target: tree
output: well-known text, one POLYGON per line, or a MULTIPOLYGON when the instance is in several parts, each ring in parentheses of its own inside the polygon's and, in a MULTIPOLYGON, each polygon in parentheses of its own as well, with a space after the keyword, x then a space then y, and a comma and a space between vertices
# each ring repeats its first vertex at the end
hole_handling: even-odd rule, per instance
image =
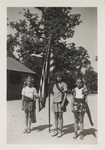
POLYGON ((29 54, 34 52, 36 53, 40 53, 41 51, 45 51, 46 46, 47 46, 49 36, 52 32, 52 45, 57 45, 57 43, 62 44, 63 46, 61 39, 64 39, 73 37, 74 31, 75 30, 73 30, 75 26, 80 24, 81 22, 80 20, 79 22, 80 16, 79 14, 72 15, 70 14, 71 8, 67 7, 58 7, 60 8, 54 7, 43 7, 39 8, 36 9, 39 9, 42 13, 42 18, 40 21, 37 14, 31 14, 29 10, 30 9, 24 10, 24 14, 25 20, 20 20, 19 24, 18 22, 9 22, 8 24, 11 28, 16 29, 17 33, 15 34, 14 39, 20 43, 14 44, 19 46, 18 52, 20 53, 20 57, 25 57, 25 55, 29 54), (25 54, 24 53, 25 51, 25 54))
POLYGON ((14 49, 17 44, 16 39, 11 35, 13 34, 9 34, 7 37, 7 56, 10 57, 15 57, 13 53, 14 51, 14 49))
POLYGON ((93 91, 97 91, 98 89, 97 90, 98 86, 97 75, 97 73, 91 68, 87 70, 85 76, 84 75, 86 82, 86 84, 90 92, 91 91, 93 94, 93 91))
POLYGON ((23 12, 24 19, 19 21, 20 22, 9 22, 8 24, 11 28, 16 29, 16 34, 13 36, 8 35, 8 41, 12 41, 11 42, 7 42, 8 48, 9 50, 13 52, 16 47, 19 54, 19 58, 21 62, 34 71, 38 73, 38 79, 40 79, 41 72, 44 56, 42 60, 42 58, 32 57, 31 54, 36 53, 34 54, 38 54, 42 53, 45 54, 50 34, 52 34, 51 47, 53 49, 55 60, 56 70, 54 71, 63 71, 61 72, 65 74, 65 77, 67 81, 71 78, 68 77, 75 77, 80 71, 80 69, 83 63, 83 60, 88 60, 89 57, 86 49, 81 46, 81 47, 76 48, 76 44, 72 43, 67 44, 65 40, 68 38, 72 38, 75 32, 74 30, 76 26, 80 24, 81 22, 80 18, 81 14, 71 14, 71 7, 38 7, 34 9, 36 9, 40 10, 42 15, 41 19, 39 19, 38 14, 32 14, 29 9, 24 9, 24 14, 23 12))

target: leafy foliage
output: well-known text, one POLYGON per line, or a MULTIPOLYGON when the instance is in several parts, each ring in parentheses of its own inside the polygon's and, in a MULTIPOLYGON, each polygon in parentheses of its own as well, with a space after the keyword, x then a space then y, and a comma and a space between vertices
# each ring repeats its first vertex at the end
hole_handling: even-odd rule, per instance
POLYGON ((91 68, 87 70, 85 76, 84 77, 86 81, 86 84, 90 92, 91 91, 93 94, 93 91, 97 91, 98 89, 98 84, 97 77, 97 73, 91 68))
POLYGON ((83 66, 83 63, 84 59, 87 63, 89 57, 88 54, 87 50, 83 47, 81 46, 77 48, 75 44, 71 43, 68 44, 64 41, 68 38, 72 38, 75 32, 75 26, 79 25, 82 21, 80 19, 81 14, 71 14, 72 7, 39 7, 35 8, 41 15, 41 20, 38 14, 32 14, 29 9, 24 9, 24 14, 23 12, 24 19, 17 22, 12 21, 7 24, 11 27, 11 28, 16 30, 16 32, 14 36, 12 35, 8 35, 7 42, 7 50, 12 52, 12 54, 16 48, 19 55, 19 59, 21 63, 22 63, 34 71, 37 72, 37 84, 39 84, 39 80, 41 75, 41 71, 43 63, 44 57, 43 58, 37 57, 33 57, 30 55, 34 53, 37 54, 43 53, 43 56, 45 56, 46 50, 48 43, 49 37, 52 33, 51 47, 53 50, 55 62, 56 69, 55 72, 60 71, 64 74, 66 81, 71 89, 72 87, 73 89, 75 77, 80 73, 81 66, 83 66))

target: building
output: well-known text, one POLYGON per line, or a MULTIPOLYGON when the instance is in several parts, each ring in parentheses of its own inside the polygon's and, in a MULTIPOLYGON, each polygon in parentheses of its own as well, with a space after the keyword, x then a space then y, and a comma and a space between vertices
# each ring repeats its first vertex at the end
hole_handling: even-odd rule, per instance
POLYGON ((21 99, 21 91, 23 86, 24 80, 28 75, 35 76, 36 74, 36 73, 25 66, 13 58, 11 57, 7 57, 7 100, 17 99, 21 99))

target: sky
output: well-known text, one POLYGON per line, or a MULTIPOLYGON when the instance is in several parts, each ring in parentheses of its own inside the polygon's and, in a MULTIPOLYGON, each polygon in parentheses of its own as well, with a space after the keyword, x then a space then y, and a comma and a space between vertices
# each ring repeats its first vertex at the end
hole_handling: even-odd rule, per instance
MULTIPOLYGON (((90 57, 91 65, 94 69, 96 72, 98 68, 97 67, 98 62, 94 60, 96 59, 94 58, 98 55, 97 52, 97 7, 72 7, 72 9, 71 13, 74 14, 81 14, 80 20, 82 20, 82 23, 74 28, 75 32, 73 38, 66 39, 68 40, 66 41, 70 43, 74 42, 75 43, 77 47, 81 46, 85 48, 87 50, 90 57)), ((19 19, 23 19, 23 15, 21 14, 19 14, 19 12, 23 12, 23 7, 8 7, 7 10, 7 17, 9 20, 10 21, 19 21, 19 19)), ((33 13, 38 13, 41 18, 41 13, 35 9, 31 7, 29 7, 30 11, 33 13)), ((10 33, 14 34, 15 32, 16 31, 8 27, 7 28, 7 34, 11 34, 10 33)))

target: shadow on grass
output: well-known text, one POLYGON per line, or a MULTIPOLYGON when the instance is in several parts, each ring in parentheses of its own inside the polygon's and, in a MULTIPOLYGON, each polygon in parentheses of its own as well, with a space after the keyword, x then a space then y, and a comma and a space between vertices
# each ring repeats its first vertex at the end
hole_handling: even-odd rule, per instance
MULTIPOLYGON (((39 125, 41 126, 33 127, 32 130, 33 131, 37 130, 39 132, 45 130, 46 128, 50 128, 49 127, 49 125, 39 125)), ((51 125, 50 125, 51 128, 53 126, 51 125)))

